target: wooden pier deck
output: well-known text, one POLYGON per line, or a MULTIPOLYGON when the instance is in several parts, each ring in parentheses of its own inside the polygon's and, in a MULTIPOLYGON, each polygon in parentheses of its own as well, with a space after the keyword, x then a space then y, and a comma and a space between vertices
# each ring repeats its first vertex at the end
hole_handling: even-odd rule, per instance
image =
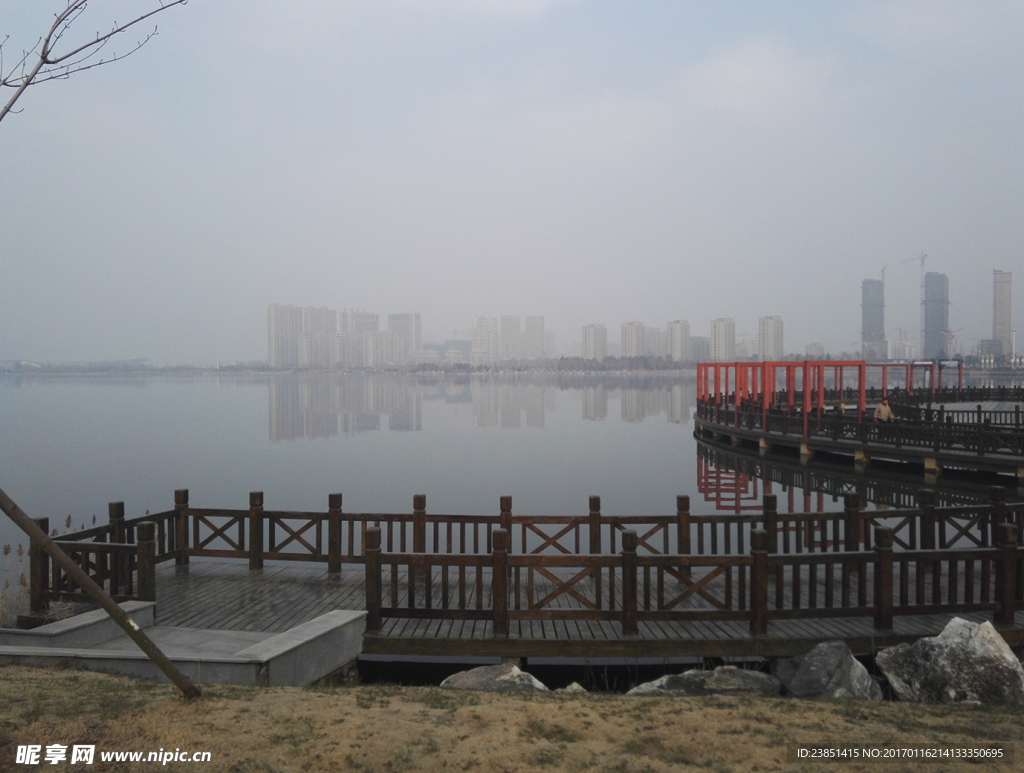
MULTIPOLYGON (((772 620, 766 637, 752 637, 746 621, 727 620, 675 621, 639 621, 637 637, 624 637, 621 623, 604 620, 509 620, 509 637, 494 637, 492 621, 385 618, 380 633, 368 634, 363 642, 365 654, 427 657, 448 656, 557 657, 692 657, 790 656, 804 653, 820 641, 843 638, 857 654, 867 654, 897 643, 937 634, 955 614, 896 616, 891 633, 877 631, 870 616, 772 620)), ((195 561, 184 567, 166 563, 157 569, 157 616, 158 624, 213 629, 280 632, 334 609, 365 609, 365 574, 362 566, 346 566, 339 576, 328 575, 322 567, 267 562, 261 570, 251 570, 241 561, 195 561)), ((1017 611, 1013 628, 1003 632, 1012 646, 1024 646, 1024 612, 1017 611)), ((979 623, 992 618, 988 613, 963 613, 959 616, 979 623)), ((570 596, 561 596, 562 608, 580 608, 570 596)), ((482 587, 489 600, 490 582, 482 587)))

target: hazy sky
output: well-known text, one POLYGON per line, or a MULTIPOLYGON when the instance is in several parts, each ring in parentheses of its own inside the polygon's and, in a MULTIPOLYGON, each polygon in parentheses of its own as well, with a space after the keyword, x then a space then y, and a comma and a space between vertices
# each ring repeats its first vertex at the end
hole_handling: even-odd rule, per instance
MULTIPOLYGON (((706 335, 712 317, 735 316, 738 333, 755 332, 758 316, 781 313, 789 352, 820 339, 830 351, 852 350, 860 334, 860 281, 887 268, 887 333, 919 326, 919 255, 950 278, 951 326, 968 348, 991 333, 992 268, 1015 272, 1014 326, 1024 330, 1024 3, 941 0, 882 2, 572 2, 515 0, 192 2, 157 16, 160 34, 129 60, 31 89, 0 129, 0 359, 74 360, 146 357, 157 363, 206 363, 266 358, 266 305, 273 302, 423 313, 424 337, 439 340, 469 325, 473 314, 543 314, 562 342, 579 338, 581 324, 604 322, 615 340, 621 321, 689 319, 692 333, 706 335)), ((1 0, 0 37, 10 35, 4 62, 42 32, 61 0, 1 0)), ((75 31, 84 38, 150 3, 96 1, 75 31)))

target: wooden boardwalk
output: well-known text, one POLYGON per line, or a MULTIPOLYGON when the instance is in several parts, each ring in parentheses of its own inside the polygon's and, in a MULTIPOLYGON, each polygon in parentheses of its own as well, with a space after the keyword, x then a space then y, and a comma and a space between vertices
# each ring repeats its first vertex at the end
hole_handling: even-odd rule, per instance
MULTIPOLYGON (((585 657, 787 656, 804 653, 821 640, 843 638, 857 654, 867 654, 886 646, 938 633, 954 614, 896 616, 891 633, 876 630, 871 617, 828 617, 824 608, 820 617, 770 621, 768 635, 754 638, 746 620, 640 621, 636 638, 623 636, 620 622, 604 620, 509 620, 509 637, 494 637, 490 620, 385 618, 381 632, 365 636, 364 653, 377 655, 430 656, 585 657)), ((340 575, 330 576, 322 567, 267 562, 262 569, 250 570, 244 562, 200 560, 183 567, 164 563, 157 570, 157 624, 212 629, 280 632, 334 609, 365 609, 365 572, 361 566, 346 566, 340 575)), ((1016 612, 1014 627, 1003 632, 1012 646, 1024 646, 1024 611, 1016 612)), ((490 607, 490 579, 482 584, 481 606, 490 607)), ((989 613, 967 613, 959 616, 978 622, 992 619, 989 613)), ((571 596, 561 595, 559 607, 578 608, 571 596)), ((439 589, 434 587, 436 607, 440 607, 439 589)), ((534 590, 540 595, 548 589, 539 587, 534 590)), ((466 606, 475 607, 475 598, 466 606)))

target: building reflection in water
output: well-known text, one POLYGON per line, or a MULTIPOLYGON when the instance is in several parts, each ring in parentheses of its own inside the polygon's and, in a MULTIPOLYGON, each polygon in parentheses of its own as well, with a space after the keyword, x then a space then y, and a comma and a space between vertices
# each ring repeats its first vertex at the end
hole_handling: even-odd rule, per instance
MULTIPOLYGON (((729 451, 697 441, 697 486, 704 503, 711 504, 715 512, 734 514, 757 512, 762 509, 763 494, 776 494, 778 512, 836 512, 842 509, 844 495, 857 494, 862 503, 869 503, 876 509, 916 507, 920 491, 927 489, 935 491, 937 506, 969 505, 989 501, 987 486, 953 488, 926 484, 921 478, 893 474, 872 477, 849 470, 801 465, 780 460, 729 451)), ((692 510, 697 513, 708 512, 695 502, 692 510)))
POLYGON ((394 431, 420 431, 422 427, 422 393, 416 389, 409 389, 402 381, 372 374, 273 375, 269 382, 269 433, 271 442, 361 433, 382 430, 382 417, 387 417, 387 428, 394 431))
POLYGON ((543 375, 538 377, 469 375, 421 376, 369 373, 321 373, 273 375, 269 380, 269 425, 271 442, 354 434, 381 430, 418 431, 423 429, 423 402, 432 400, 452 404, 469 404, 476 428, 543 429, 546 413, 556 410, 558 394, 568 392, 581 396, 583 420, 606 420, 609 398, 620 398, 621 421, 636 422, 664 414, 671 423, 688 423, 695 406, 695 383, 659 378, 650 383, 636 377, 543 375))

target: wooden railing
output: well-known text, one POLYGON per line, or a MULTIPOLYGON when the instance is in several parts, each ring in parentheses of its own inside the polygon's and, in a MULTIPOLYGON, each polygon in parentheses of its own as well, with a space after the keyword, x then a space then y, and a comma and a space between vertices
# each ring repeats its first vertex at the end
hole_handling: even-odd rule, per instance
MULTIPOLYGON (((156 564, 168 560, 185 565, 193 557, 247 560, 252 570, 269 561, 326 562, 328 573, 340 573, 345 566, 364 564, 369 618, 410 617, 495 621, 508 620, 622 620, 634 629, 636 621, 734 620, 805 615, 808 609, 843 610, 833 614, 874 614, 877 552, 887 547, 873 542, 873 534, 885 534, 894 553, 898 615, 919 609, 994 610, 998 566, 1006 558, 997 537, 1002 523, 1021 529, 1024 504, 1007 505, 1003 489, 993 486, 989 504, 936 508, 933 491, 922 491, 917 509, 865 511, 856 495, 847 495, 842 512, 781 514, 774 495, 764 496, 761 512, 738 515, 692 515, 688 496, 677 497, 675 514, 661 516, 603 515, 599 496, 590 498, 587 515, 543 516, 513 515, 511 497, 501 497, 497 516, 428 514, 424 495, 415 496, 410 514, 344 513, 341 494, 331 494, 323 512, 267 511, 262 492, 251 492, 248 510, 192 508, 186 490, 176 490, 174 510, 125 520, 123 503, 111 503, 109 524, 62 536, 58 544, 116 599, 155 600, 156 564), (761 571, 771 572, 772 606, 759 607, 761 571), (765 541, 765 564, 758 563, 760 534, 765 541)), ((81 600, 81 593, 32 546, 31 599, 36 611, 55 600, 81 600)), ((1021 599, 1020 570, 1012 570, 1015 603, 1021 599)))
POLYGON ((766 496, 761 516, 692 517, 679 552, 640 551, 641 534, 628 528, 621 532, 622 549, 617 554, 537 553, 508 554, 508 530, 499 527, 491 533, 493 548, 489 555, 446 555, 382 551, 380 527, 368 527, 365 575, 369 631, 379 631, 388 617, 490 620, 494 636, 508 635, 510 621, 619 621, 625 635, 637 635, 639 623, 661 621, 746 620, 753 635, 766 635, 769 621, 799 618, 869 616, 879 630, 891 630, 894 615, 992 612, 1000 625, 1013 625, 1013 611, 1024 608, 1024 568, 1018 543, 1022 506, 1007 507, 1000 488, 993 488, 991 504, 974 507, 935 508, 933 492, 924 492, 919 510, 863 512, 852 495, 843 513, 779 515, 773 494, 766 496))
MULTIPOLYGON (((1014 412, 1006 412, 1014 420, 1000 427, 987 419, 980 423, 955 422, 950 415, 933 410, 934 420, 899 419, 895 422, 878 423, 870 420, 857 421, 855 415, 834 413, 831 408, 818 412, 815 407, 806 417, 797 411, 788 412, 784 409, 773 408, 766 411, 750 402, 737 409, 731 405, 704 402, 697 405, 697 417, 713 424, 721 425, 724 431, 732 427, 768 434, 824 439, 833 441, 848 440, 863 444, 885 445, 895 449, 910 448, 929 451, 1012 458, 1024 457, 1024 430, 1014 423, 1017 419, 1014 412)), ((928 410, 910 407, 906 409, 915 412, 928 410)))

